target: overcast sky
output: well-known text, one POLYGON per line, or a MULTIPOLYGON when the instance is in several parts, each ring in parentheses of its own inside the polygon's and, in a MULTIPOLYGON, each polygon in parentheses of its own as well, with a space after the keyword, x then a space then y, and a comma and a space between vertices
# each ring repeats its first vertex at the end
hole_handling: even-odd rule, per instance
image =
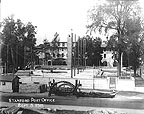
MULTIPOLYGON (((91 8, 97 3, 101 3, 105 0, 1 0, 1 14, 2 18, 1 19, 5 18, 11 15, 14 15, 14 18, 17 19, 21 19, 23 23, 32 22, 32 24, 38 27, 37 30, 37 42, 38 44, 42 43, 43 39, 47 38, 50 42, 54 36, 54 35, 57 31, 60 35, 61 42, 62 41, 66 41, 67 39, 68 34, 70 34, 72 28, 73 32, 77 34, 77 36, 81 36, 85 35, 86 31, 87 19, 87 11, 91 8)), ((144 0, 140 0, 142 1, 144 0)))
POLYGON ((1 7, 1 13, 2 19, 13 14, 16 19, 18 18, 22 20, 22 22, 26 23, 28 22, 32 22, 32 24, 37 26, 37 41, 38 43, 42 43, 43 39, 47 38, 50 42, 54 36, 55 32, 57 32, 61 35, 60 36, 61 41, 66 41, 67 39, 68 34, 72 33, 71 32, 71 29, 73 29, 73 32, 77 33, 77 35, 81 36, 86 33, 86 29, 85 27, 87 23, 87 12, 96 2, 96 0, 2 0, 1 7))

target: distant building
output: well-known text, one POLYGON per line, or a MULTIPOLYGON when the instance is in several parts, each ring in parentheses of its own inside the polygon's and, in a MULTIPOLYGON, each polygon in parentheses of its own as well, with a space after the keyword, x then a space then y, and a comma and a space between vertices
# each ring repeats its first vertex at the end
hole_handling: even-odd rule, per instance
MULTIPOLYGON (((68 47, 69 47, 67 42, 58 42, 57 45, 58 45, 57 49, 53 49, 52 45, 51 47, 51 42, 48 43, 50 44, 49 48, 46 49, 46 51, 43 47, 43 44, 41 44, 38 46, 37 47, 37 54, 39 57, 39 64, 44 65, 50 65, 52 60, 57 60, 58 58, 62 60, 65 60, 67 64, 68 54, 68 47)), ((76 43, 72 43, 74 44, 76 43)), ((76 45, 72 45, 74 46, 76 45)))
MULTIPOLYGON (((67 59, 67 42, 58 42, 58 48, 56 49, 52 49, 54 48, 50 47, 45 50, 43 49, 42 45, 37 46, 37 50, 38 50, 37 54, 39 57, 39 64, 48 65, 52 64, 51 63, 52 58, 53 60, 59 58, 67 59)), ((51 45, 51 42, 50 43, 51 45)))

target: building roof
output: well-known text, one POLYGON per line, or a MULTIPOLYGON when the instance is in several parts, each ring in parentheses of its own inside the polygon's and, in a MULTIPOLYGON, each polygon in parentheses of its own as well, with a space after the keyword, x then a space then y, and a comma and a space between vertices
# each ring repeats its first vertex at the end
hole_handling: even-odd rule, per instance
POLYGON ((30 76, 30 74, 31 70, 18 70, 15 74, 15 75, 20 76, 30 76))
POLYGON ((6 75, 0 75, 0 81, 12 82, 12 80, 16 77, 20 78, 17 76, 13 76, 13 74, 8 74, 6 75))
POLYGON ((0 77, 0 81, 12 82, 13 78, 13 75, 1 75, 0 77))

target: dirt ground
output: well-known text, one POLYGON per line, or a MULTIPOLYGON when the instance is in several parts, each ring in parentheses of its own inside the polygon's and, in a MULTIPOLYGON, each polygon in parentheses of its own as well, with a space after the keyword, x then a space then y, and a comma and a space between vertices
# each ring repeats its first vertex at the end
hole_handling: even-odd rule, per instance
POLYGON ((33 109, 23 108, 19 108, 17 112, 16 112, 13 111, 16 110, 17 106, 15 109, 13 109, 10 107, 1 107, 0 110, 0 114, 11 113, 13 113, 14 112, 14 114, 126 114, 128 113, 120 112, 113 111, 107 110, 97 110, 83 111, 68 110, 65 110, 51 109, 50 108, 46 109, 33 109))

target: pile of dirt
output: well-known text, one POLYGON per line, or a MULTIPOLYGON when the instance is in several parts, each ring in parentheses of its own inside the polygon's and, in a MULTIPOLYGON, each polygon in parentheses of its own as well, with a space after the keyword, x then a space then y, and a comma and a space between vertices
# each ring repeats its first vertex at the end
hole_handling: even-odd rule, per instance
POLYGON ((40 109, 30 109, 24 108, 16 107, 12 106, 14 107, 12 110, 12 107, 0 107, 0 114, 10 113, 21 114, 128 114, 124 112, 120 112, 108 110, 103 109, 101 110, 97 110, 83 111, 68 110, 51 109, 50 108, 40 109), (18 108, 18 110, 16 110, 16 108, 18 108), (15 111, 14 109, 15 108, 15 111))
POLYGON ((105 109, 101 110, 95 110, 87 111, 83 114, 126 114, 128 113, 122 112, 113 111, 109 110, 103 110, 105 109))

